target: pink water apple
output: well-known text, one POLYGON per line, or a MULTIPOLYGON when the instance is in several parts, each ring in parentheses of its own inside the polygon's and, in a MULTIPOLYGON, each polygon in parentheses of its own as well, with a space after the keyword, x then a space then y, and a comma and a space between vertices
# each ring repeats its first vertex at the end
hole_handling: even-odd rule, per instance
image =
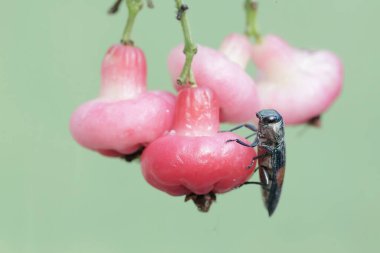
MULTIPOLYGON (((240 61, 240 56, 236 55, 235 60, 231 61, 220 52, 210 48, 199 45, 197 53, 193 58, 192 67, 196 81, 199 87, 208 87, 214 92, 218 99, 220 104, 220 120, 223 122, 240 123, 245 122, 253 118, 258 109, 258 105, 257 88, 254 81, 237 62, 240 61)), ((173 83, 176 84, 176 80, 180 73, 185 59, 183 52, 183 46, 181 45, 172 50, 169 56, 168 64, 173 83)), ((175 88, 180 89, 177 84, 175 88)), ((224 50, 231 50, 226 47, 224 50)))
POLYGON ((177 98, 173 130, 166 135, 154 141, 144 150, 141 160, 143 174, 148 183, 160 190, 174 196, 187 195, 187 199, 192 199, 201 211, 207 211, 215 197, 216 193, 224 193, 231 190, 245 182, 253 172, 254 164, 252 169, 247 169, 256 153, 254 149, 236 145, 229 145, 226 141, 230 139, 242 138, 231 132, 218 132, 219 126, 219 110, 217 98, 209 88, 185 88, 180 90, 177 98))
POLYGON ((319 51, 311 51, 294 48, 278 36, 269 35, 262 38, 261 42, 254 45, 252 52, 253 60, 257 67, 259 73, 256 80, 258 84, 260 103, 260 109, 273 108, 280 112, 287 124, 299 124, 313 121, 328 109, 340 94, 342 89, 343 79, 343 68, 341 63, 337 56, 331 52, 323 50, 319 51))
POLYGON ((145 56, 142 50, 136 47, 128 45, 118 44, 111 47, 106 54, 102 64, 102 79, 100 93, 99 97, 84 104, 77 108, 72 115, 70 123, 70 128, 72 135, 77 142, 83 146, 107 156, 123 156, 135 153, 143 148, 149 143, 163 134, 172 127, 174 111, 175 97, 171 94, 167 92, 159 91, 152 92, 146 91, 146 79, 147 69, 145 56))
POLYGON ((224 38, 220 47, 220 52, 221 52, 231 61, 237 64, 242 68, 244 69, 251 58, 252 52, 252 44, 248 37, 245 35, 237 33, 232 33, 224 38))

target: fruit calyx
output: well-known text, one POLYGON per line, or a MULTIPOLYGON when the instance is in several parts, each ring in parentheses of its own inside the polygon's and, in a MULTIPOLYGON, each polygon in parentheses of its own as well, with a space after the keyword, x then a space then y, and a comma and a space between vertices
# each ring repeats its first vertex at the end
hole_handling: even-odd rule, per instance
POLYGON ((192 200, 197 207, 200 212, 208 212, 212 204, 212 203, 216 201, 216 197, 215 193, 211 192, 210 193, 201 195, 193 194, 195 193, 187 194, 185 197, 185 202, 192 200))

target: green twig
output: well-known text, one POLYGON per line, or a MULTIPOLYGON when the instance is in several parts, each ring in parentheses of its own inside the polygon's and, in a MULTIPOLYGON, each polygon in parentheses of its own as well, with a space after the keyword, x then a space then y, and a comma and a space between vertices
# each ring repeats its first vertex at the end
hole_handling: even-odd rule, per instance
POLYGON ((142 0, 126 0, 126 2, 128 10, 128 16, 127 23, 124 30, 121 42, 124 44, 132 44, 133 46, 133 42, 131 39, 131 34, 134 23, 137 16, 137 15, 142 8, 143 7, 143 3, 142 0))
POLYGON ((197 47, 193 42, 191 38, 190 30, 187 18, 186 11, 188 10, 188 6, 183 4, 181 0, 175 0, 177 9, 177 20, 179 20, 183 31, 185 44, 184 49, 184 53, 186 56, 185 62, 181 73, 177 81, 178 84, 181 85, 189 83, 194 86, 196 86, 196 84, 193 72, 191 66, 193 58, 197 51, 197 47))
POLYGON ((256 42, 260 43, 261 41, 261 35, 258 30, 256 21, 257 17, 258 4, 256 1, 250 0, 245 0, 245 5, 244 5, 246 13, 246 30, 245 32, 247 36, 255 38, 256 42))

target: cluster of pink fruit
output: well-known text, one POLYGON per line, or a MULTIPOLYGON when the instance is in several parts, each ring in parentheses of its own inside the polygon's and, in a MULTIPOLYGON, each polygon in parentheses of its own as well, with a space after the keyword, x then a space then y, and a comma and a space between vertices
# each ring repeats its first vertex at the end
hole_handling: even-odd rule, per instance
POLYGON ((177 85, 177 78, 180 74, 185 58, 182 44, 171 51, 169 58, 169 68, 173 82, 178 92, 177 96, 163 91, 146 91, 147 66, 143 51, 133 45, 119 44, 112 46, 107 52, 102 64, 102 78, 100 96, 82 105, 73 113, 70 124, 70 129, 75 140, 83 146, 109 157, 122 157, 129 159, 141 154, 141 162, 142 172, 147 182, 158 189, 175 196, 184 195, 194 200, 200 210, 207 211, 216 193, 224 193, 239 186, 248 180, 254 171, 255 166, 248 170, 247 166, 256 154, 255 150, 225 142, 230 139, 244 138, 230 132, 219 132, 220 122, 241 123, 253 121, 258 110, 272 108, 280 112, 288 125, 308 123, 326 111, 340 93, 342 86, 342 66, 335 54, 325 51, 310 52, 291 47, 282 39, 273 35, 264 37, 252 45, 248 36, 233 33, 224 40, 219 51, 199 45, 191 67, 198 86, 177 85), (255 80, 243 70, 251 58, 260 73, 255 80))

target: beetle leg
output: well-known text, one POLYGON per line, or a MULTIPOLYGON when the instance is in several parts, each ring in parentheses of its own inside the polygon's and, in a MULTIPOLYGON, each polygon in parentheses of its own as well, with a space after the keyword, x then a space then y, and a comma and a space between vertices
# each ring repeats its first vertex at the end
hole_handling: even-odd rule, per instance
POLYGON ((255 125, 251 124, 243 124, 238 126, 237 126, 229 130, 225 131, 220 131, 223 132, 232 132, 239 129, 243 127, 245 127, 254 132, 257 132, 257 127, 255 125))
POLYGON ((267 185, 261 182, 257 182, 249 181, 247 182, 246 182, 239 186, 240 187, 244 185, 253 184, 259 185, 263 187, 267 185))
POLYGON ((260 166, 255 169, 254 174, 257 171, 262 171, 264 174, 265 178, 265 182, 261 182, 249 181, 245 182, 242 184, 236 187, 234 189, 242 187, 244 185, 253 184, 262 186, 266 191, 269 183, 269 176, 267 172, 266 173, 266 168, 262 166, 260 166))
POLYGON ((236 142, 241 145, 248 147, 251 147, 251 144, 248 144, 239 139, 230 139, 226 141, 226 143, 231 142, 236 142))
POLYGON ((250 144, 248 144, 239 139, 230 139, 226 141, 226 143, 234 141, 241 145, 248 147, 255 147, 257 146, 259 142, 258 138, 256 138, 254 142, 250 144))
POLYGON ((235 189, 240 188, 245 185, 252 184, 259 185, 263 187, 264 186, 265 186, 263 183, 259 182, 247 181, 249 182, 245 182, 240 185, 236 187, 235 188, 235 189))
POLYGON ((260 185, 264 190, 268 190, 267 186, 269 185, 262 182, 248 181, 246 182, 245 182, 242 184, 236 187, 235 188, 235 189, 240 188, 245 185, 251 184, 260 185))
POLYGON ((240 188, 245 185, 249 184, 253 184, 260 185, 263 187, 265 186, 263 183, 259 182, 247 181, 249 182, 245 182, 238 186, 233 189, 235 189, 240 188))
POLYGON ((261 154, 256 156, 252 158, 252 160, 250 164, 247 168, 248 169, 250 169, 253 165, 255 160, 266 157, 271 155, 272 154, 268 152, 268 153, 261 154))

